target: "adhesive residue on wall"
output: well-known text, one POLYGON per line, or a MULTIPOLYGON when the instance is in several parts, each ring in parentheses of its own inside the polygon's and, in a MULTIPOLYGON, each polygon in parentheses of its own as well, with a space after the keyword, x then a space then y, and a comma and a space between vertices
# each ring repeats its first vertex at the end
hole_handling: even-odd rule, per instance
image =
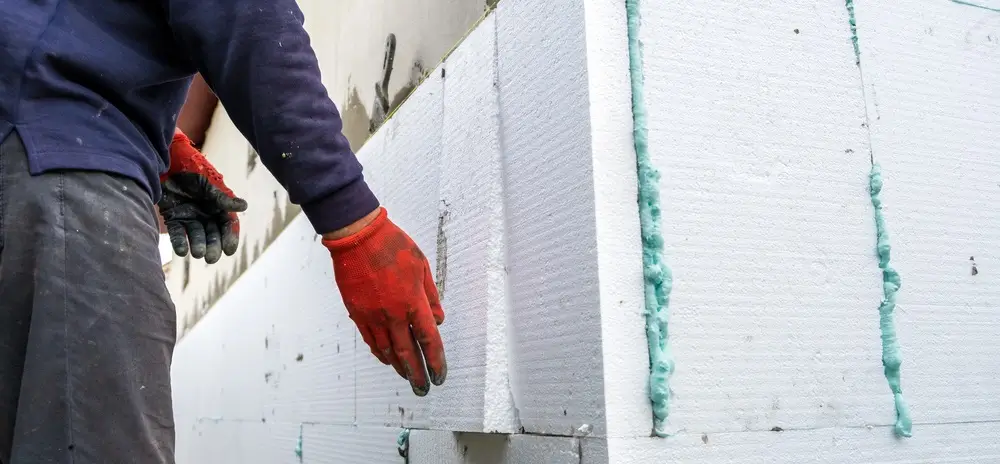
POLYGON ((882 347, 882 360, 886 379, 893 394, 896 413, 894 432, 898 437, 910 437, 912 433, 912 422, 907 405, 902 395, 900 370, 902 362, 900 349, 894 319, 894 312, 901 281, 899 274, 890 264, 891 247, 883 213, 882 201, 880 196, 883 186, 880 164, 874 163, 870 173, 870 194, 873 207, 877 238, 876 244, 879 267, 882 271, 883 289, 883 297, 879 307, 879 313, 882 347))
POLYGON ((860 65, 860 50, 855 16, 855 12, 853 0, 846 0, 846 6, 848 11, 851 34, 851 38, 853 45, 857 65, 860 65))
POLYGON ((659 173, 654 166, 648 151, 648 139, 647 118, 643 89, 643 69, 642 46, 639 40, 640 14, 639 0, 626 0, 628 28, 629 56, 632 92, 633 131, 638 173, 638 197, 644 272, 646 328, 650 365, 649 394, 653 411, 653 435, 661 437, 669 436, 666 428, 671 394, 669 379, 674 369, 674 365, 669 345, 668 320, 669 293, 672 285, 672 276, 663 254, 663 240, 660 228, 661 215, 659 192, 659 173))
POLYGON ((346 102, 341 111, 341 117, 343 125, 343 133, 347 138, 350 144, 352 151, 358 152, 369 137, 369 116, 368 111, 362 102, 357 87, 351 86, 346 102))
POLYGON ((253 172, 259 163, 259 153, 248 142, 247 147, 248 148, 247 155, 247 173, 249 174, 253 172))
POLYGON ((397 438, 397 448, 398 452, 401 457, 407 457, 408 453, 408 443, 410 433, 410 429, 404 428, 400 432, 397 438))
POLYGON ((295 454, 299 462, 303 462, 303 426, 301 423, 298 437, 295 449, 295 454))
POLYGON ((419 85, 426 78, 427 74, 423 63, 420 59, 416 59, 413 63, 409 71, 408 81, 395 93, 390 101, 386 116, 373 127, 373 133, 394 115, 396 111, 408 98, 419 85))

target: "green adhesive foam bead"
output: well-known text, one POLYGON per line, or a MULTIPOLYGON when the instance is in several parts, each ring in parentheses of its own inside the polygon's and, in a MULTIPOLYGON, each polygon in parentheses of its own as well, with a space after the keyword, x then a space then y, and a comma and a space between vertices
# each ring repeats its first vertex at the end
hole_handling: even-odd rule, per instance
POLYGON ((675 369, 669 345, 668 312, 669 296, 672 285, 672 275, 663 255, 663 240, 660 228, 661 218, 659 182, 660 177, 650 158, 648 144, 647 116, 643 88, 643 64, 642 45, 639 40, 640 18, 639 0, 626 0, 630 68, 632 95, 633 132, 638 174, 638 199, 643 253, 646 330, 648 341, 650 366, 649 393, 653 411, 653 434, 660 437, 669 436, 664 427, 668 416, 671 393, 668 380, 675 369))
POLYGON ((876 162, 870 171, 870 192, 874 213, 877 234, 876 249, 883 278, 883 296, 879 309, 879 313, 882 347, 882 360, 886 379, 893 394, 896 413, 894 432, 899 437, 912 437, 912 422, 908 407, 902 395, 900 369, 902 362, 900 347, 897 337, 894 316, 897 294, 901 286, 901 281, 898 273, 890 264, 891 247, 882 208, 881 192, 883 187, 881 168, 876 162))

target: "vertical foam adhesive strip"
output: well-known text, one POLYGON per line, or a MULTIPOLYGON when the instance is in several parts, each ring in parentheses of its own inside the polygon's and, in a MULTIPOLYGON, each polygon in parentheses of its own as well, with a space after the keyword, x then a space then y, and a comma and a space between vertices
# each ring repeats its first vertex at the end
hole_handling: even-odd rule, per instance
MULTIPOLYGON (((897 293, 901 285, 900 275, 890 264, 890 252, 891 248, 882 208, 881 194, 883 183, 880 164, 874 162, 874 153, 872 153, 872 166, 869 177, 869 187, 876 228, 876 250, 882 272, 883 290, 883 297, 879 307, 879 314, 882 349, 882 359, 885 377, 893 394, 896 417, 894 432, 897 437, 910 437, 912 433, 912 422, 907 405, 902 395, 900 371, 902 360, 894 319, 897 293)), ((846 0, 852 42, 857 64, 860 68, 860 49, 853 0, 846 0)), ((870 144, 870 118, 867 116, 867 104, 865 118, 868 125, 870 144)), ((861 72, 862 92, 864 92, 864 76, 861 72)))
POLYGON ((406 457, 408 453, 408 442, 410 433, 410 429, 404 427, 400 432, 397 438, 397 449, 401 457, 406 457))
POLYGON ((668 312, 669 295, 672 284, 672 276, 663 255, 663 240, 660 228, 661 217, 659 183, 660 177, 649 156, 647 118, 644 96, 643 57, 639 33, 641 22, 639 0, 626 0, 628 31, 629 61, 632 95, 633 132, 638 174, 638 201, 643 252, 645 313, 650 365, 649 392, 653 413, 653 435, 661 437, 669 436, 665 428, 669 412, 669 402, 671 398, 669 379, 674 369, 674 365, 669 347, 668 312))
POLYGON ((860 50, 856 24, 853 0, 846 0, 846 7, 848 11, 851 34, 851 38, 856 59, 856 64, 860 66, 860 50))
POLYGON ((301 464, 303 460, 303 431, 304 425, 300 424, 299 436, 298 437, 295 449, 295 454, 301 464))
POLYGON ((896 416, 894 427, 895 434, 900 437, 910 437, 912 433, 912 422, 907 405, 902 395, 900 369, 902 361, 893 314, 896 306, 896 300, 901 281, 899 274, 890 264, 891 247, 882 209, 882 201, 880 195, 883 185, 880 164, 874 163, 870 175, 870 194, 873 207, 877 238, 876 246, 883 283, 883 298, 879 307, 879 312, 884 373, 894 397, 896 416))

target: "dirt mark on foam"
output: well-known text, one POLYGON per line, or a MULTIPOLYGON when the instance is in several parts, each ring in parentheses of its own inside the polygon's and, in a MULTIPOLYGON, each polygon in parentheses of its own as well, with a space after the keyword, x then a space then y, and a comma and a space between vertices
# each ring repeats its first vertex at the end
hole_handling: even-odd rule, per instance
POLYGON ((442 201, 444 209, 439 214, 439 221, 437 233, 436 262, 436 284, 440 299, 444 299, 447 279, 448 257, 448 248, 446 228, 450 213, 448 203, 442 201))

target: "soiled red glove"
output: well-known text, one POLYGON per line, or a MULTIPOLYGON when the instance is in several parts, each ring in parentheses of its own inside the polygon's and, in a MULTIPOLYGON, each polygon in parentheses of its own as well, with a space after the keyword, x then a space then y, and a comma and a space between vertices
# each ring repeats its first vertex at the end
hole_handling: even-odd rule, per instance
POLYGON ((247 202, 237 197, 225 184, 221 175, 193 145, 187 136, 178 131, 174 136, 170 149, 170 167, 168 172, 161 176, 163 195, 158 204, 159 211, 165 222, 174 251, 180 256, 185 256, 189 250, 194 258, 203 258, 210 264, 217 262, 223 253, 233 256, 239 244, 239 221, 236 213, 246 211, 247 202))
POLYGON ((338 240, 323 240, 323 244, 330 250, 333 261, 336 281, 350 316, 357 326, 364 340, 376 357, 385 364, 391 364, 400 376, 409 380, 413 392, 420 397, 427 394, 431 384, 440 385, 444 383, 447 372, 444 349, 437 327, 444 321, 444 314, 427 259, 409 236, 389 220, 385 210, 381 209, 376 219, 356 234, 338 240))

